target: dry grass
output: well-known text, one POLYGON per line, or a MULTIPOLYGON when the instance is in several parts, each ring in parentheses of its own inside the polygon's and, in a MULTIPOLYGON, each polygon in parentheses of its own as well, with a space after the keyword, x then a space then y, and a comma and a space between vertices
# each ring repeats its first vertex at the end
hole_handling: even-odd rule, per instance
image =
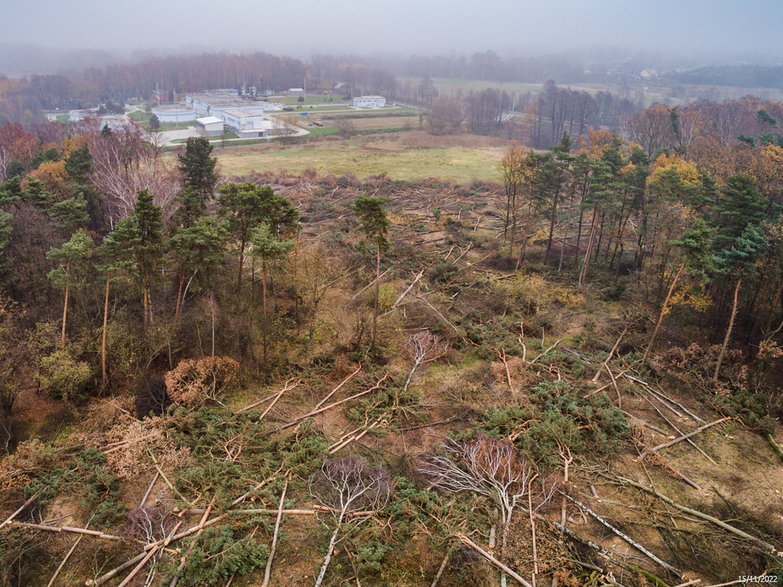
MULTIPOLYGON (((351 123, 357 131, 374 130, 407 129, 413 129, 419 125, 419 116, 389 116, 385 117, 363 117, 351 118, 351 123)), ((325 119, 327 124, 331 123, 330 119, 325 119)))
MULTIPOLYGON (((283 169, 296 174, 312 167, 322 174, 344 175, 350 173, 360 177, 386 173, 394 179, 413 180, 435 177, 466 183, 474 180, 499 181, 500 173, 498 168, 506 142, 499 139, 473 138, 468 135, 460 137, 431 137, 421 132, 404 132, 393 136, 357 137, 347 140, 334 139, 282 147, 278 144, 263 144, 227 147, 216 150, 220 173, 230 176, 243 176, 255 172, 276 172, 283 169)), ((356 120, 354 124, 376 124, 378 120, 388 120, 397 125, 406 118, 391 117, 378 119, 356 120)))

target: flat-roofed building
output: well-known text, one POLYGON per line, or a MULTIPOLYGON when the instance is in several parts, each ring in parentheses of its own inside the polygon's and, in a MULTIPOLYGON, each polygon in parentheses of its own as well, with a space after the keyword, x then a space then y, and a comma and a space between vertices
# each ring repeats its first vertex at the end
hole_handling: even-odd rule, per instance
POLYGON ((263 112, 273 110, 282 110, 281 105, 247 96, 239 96, 235 90, 212 90, 214 91, 203 92, 187 95, 185 102, 186 106, 193 109, 197 117, 216 116, 222 118, 222 112, 233 109, 240 109, 252 112, 263 112))
POLYGON ((200 134, 207 136, 220 136, 224 134, 224 121, 220 118, 213 116, 207 116, 207 117, 196 118, 196 127, 200 134))
POLYGON ((263 113, 249 111, 245 109, 230 109, 222 112, 222 117, 226 126, 242 138, 249 137, 261 137, 266 136, 266 130, 265 121, 263 113))
POLYGON ((375 95, 370 95, 368 96, 361 96, 353 98, 352 102, 352 106, 358 108, 382 108, 386 105, 386 100, 383 96, 375 95))

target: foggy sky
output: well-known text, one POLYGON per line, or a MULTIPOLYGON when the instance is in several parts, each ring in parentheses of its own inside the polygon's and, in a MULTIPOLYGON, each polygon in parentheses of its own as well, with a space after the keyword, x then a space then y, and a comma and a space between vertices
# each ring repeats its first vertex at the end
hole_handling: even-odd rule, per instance
POLYGON ((783 3, 778 0, 562 0, 306 0, 138 0, 116 3, 105 0, 3 0, 0 18, 0 40, 7 43, 24 42, 48 47, 101 49, 129 53, 135 50, 190 50, 259 51, 305 57, 315 53, 353 52, 438 53, 467 54, 489 48, 508 56, 532 50, 555 51, 594 46, 608 46, 685 56, 712 56, 728 59, 754 55, 771 62, 783 58, 783 44, 778 41, 779 27, 783 19, 783 3))

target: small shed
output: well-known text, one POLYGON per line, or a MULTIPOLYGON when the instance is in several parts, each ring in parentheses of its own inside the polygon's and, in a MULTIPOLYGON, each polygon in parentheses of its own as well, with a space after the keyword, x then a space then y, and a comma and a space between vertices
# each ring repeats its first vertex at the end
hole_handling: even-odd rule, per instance
POLYGON ((196 118, 196 127, 200 134, 207 136, 220 136, 224 134, 224 122, 219 118, 212 116, 196 118))

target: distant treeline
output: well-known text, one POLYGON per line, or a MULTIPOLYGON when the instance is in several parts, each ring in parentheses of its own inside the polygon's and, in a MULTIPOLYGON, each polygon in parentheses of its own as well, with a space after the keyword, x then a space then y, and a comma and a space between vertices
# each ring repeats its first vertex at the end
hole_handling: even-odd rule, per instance
POLYGON ((678 82, 688 84, 711 85, 752 88, 776 88, 783 89, 783 66, 772 66, 741 65, 737 66, 717 66, 705 67, 683 72, 672 73, 669 77, 678 82))
POLYGON ((147 98, 159 91, 164 99, 175 99, 182 93, 207 89, 224 88, 257 87, 260 92, 266 89, 277 91, 293 87, 302 87, 308 67, 300 60, 261 53, 248 55, 209 54, 148 59, 134 64, 115 64, 100 68, 94 67, 64 75, 36 75, 20 79, 0 78, 0 121, 32 122, 40 110, 91 107, 106 101, 121 103, 130 97, 147 98))
POLYGON ((594 94, 583 91, 560 87, 552 80, 547 81, 540 92, 534 94, 530 92, 508 92, 495 88, 459 93, 455 96, 440 96, 429 79, 425 78, 420 84, 412 84, 407 80, 399 86, 398 93, 402 100, 422 104, 430 109, 430 127, 434 134, 450 134, 466 127, 471 133, 502 135, 537 148, 546 148, 558 142, 564 132, 572 136, 579 136, 600 128, 619 129, 623 120, 641 110, 642 105, 605 91, 594 94))

